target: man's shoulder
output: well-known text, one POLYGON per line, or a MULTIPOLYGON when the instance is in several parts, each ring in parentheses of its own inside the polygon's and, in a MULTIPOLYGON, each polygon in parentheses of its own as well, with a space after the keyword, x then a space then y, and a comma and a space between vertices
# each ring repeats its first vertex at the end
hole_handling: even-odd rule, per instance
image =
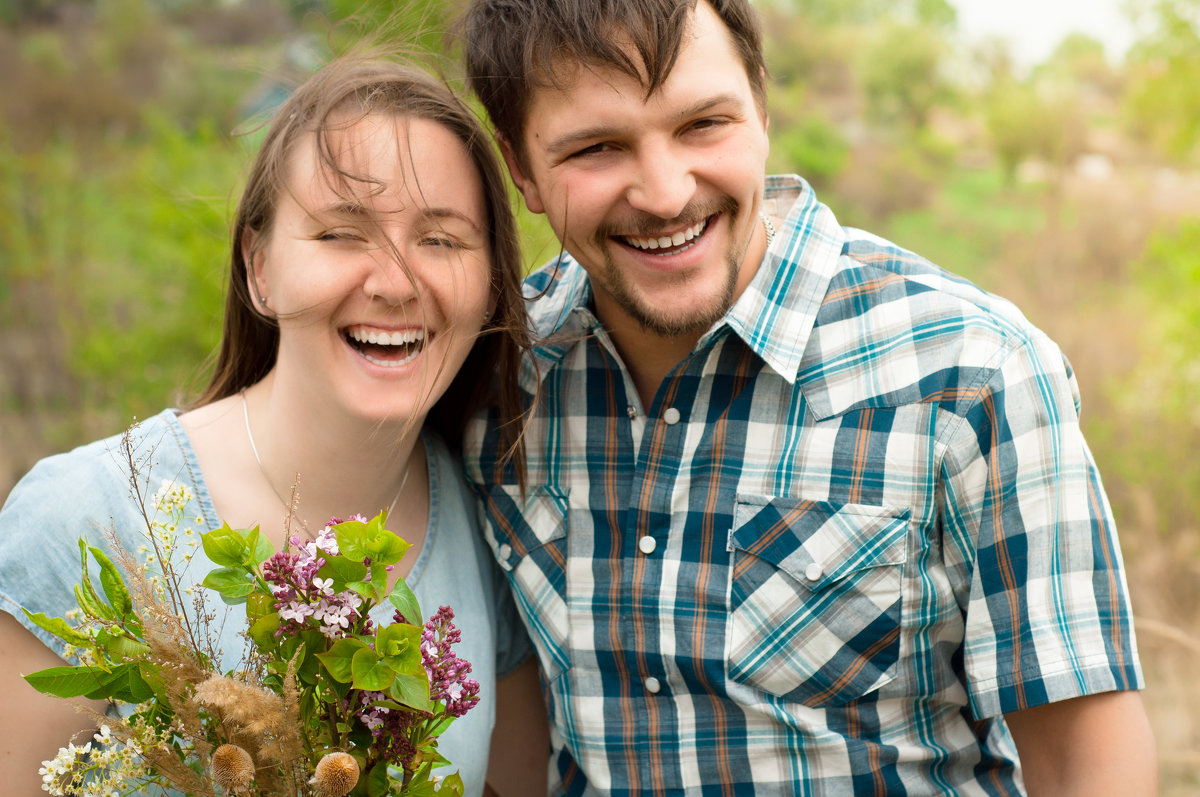
POLYGON ((1007 352, 1045 338, 1014 304, 894 243, 862 230, 848 228, 837 268, 820 303, 811 338, 800 368, 800 379, 820 414, 836 415, 858 406, 889 406, 955 395, 963 384, 977 384, 999 365, 1007 352))

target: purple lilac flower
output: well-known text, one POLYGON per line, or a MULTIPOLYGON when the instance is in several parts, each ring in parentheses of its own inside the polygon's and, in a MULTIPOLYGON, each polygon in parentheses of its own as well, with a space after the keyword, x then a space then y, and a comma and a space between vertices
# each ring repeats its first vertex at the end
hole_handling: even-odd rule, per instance
POLYGON ((449 606, 441 606, 438 611, 424 626, 421 646, 423 662, 430 679, 430 696, 432 700, 444 702, 449 716, 460 717, 480 702, 478 681, 466 677, 473 669, 468 661, 459 657, 452 651, 451 646, 461 641, 461 631, 451 623, 455 614, 449 606))
POLYGON ((296 535, 290 539, 295 551, 276 552, 264 563, 262 572, 276 600, 274 606, 280 616, 280 625, 276 633, 277 637, 314 627, 330 639, 347 635, 352 625, 361 619, 362 598, 352 591, 333 592, 331 579, 322 579, 316 575, 326 561, 325 557, 338 555, 336 534, 331 525, 322 530, 314 540, 305 540, 296 535))
POLYGON ((414 724, 428 716, 417 712, 394 710, 378 703, 388 699, 387 695, 377 692, 362 691, 359 695, 359 708, 356 714, 372 734, 371 752, 395 765, 409 768, 418 750, 409 736, 414 724))

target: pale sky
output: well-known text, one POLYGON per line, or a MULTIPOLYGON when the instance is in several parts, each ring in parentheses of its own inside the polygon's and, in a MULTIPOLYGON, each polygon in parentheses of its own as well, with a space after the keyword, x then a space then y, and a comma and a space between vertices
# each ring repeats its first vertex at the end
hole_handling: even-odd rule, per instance
POLYGON ((949 0, 958 12, 958 29, 966 37, 1000 36, 1009 40, 1018 63, 1027 66, 1042 62, 1068 33, 1079 32, 1090 35, 1103 43, 1111 60, 1118 60, 1133 41, 1134 31, 1131 22, 1122 15, 1120 8, 1121 0, 949 0))

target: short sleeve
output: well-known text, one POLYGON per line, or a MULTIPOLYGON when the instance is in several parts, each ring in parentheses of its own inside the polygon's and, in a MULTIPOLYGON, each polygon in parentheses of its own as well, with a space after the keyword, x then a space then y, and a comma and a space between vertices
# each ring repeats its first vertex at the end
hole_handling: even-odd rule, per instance
POLYGON ((76 607, 74 588, 80 581, 81 559, 78 540, 85 536, 91 544, 110 550, 101 530, 115 521, 97 503, 79 499, 81 495, 104 494, 120 488, 113 475, 91 450, 82 450, 41 460, 14 488, 0 512, 0 606, 60 656, 64 655, 64 643, 29 620, 21 609, 60 618, 76 607))
POLYGON ((1130 603, 1116 529, 1101 479, 1079 428, 1077 384, 1059 348, 1037 331, 1009 350, 953 429, 944 461, 945 530, 965 559, 963 571, 968 573, 964 659, 969 698, 977 719, 1088 694, 1142 687, 1142 677, 1137 658, 1130 603))

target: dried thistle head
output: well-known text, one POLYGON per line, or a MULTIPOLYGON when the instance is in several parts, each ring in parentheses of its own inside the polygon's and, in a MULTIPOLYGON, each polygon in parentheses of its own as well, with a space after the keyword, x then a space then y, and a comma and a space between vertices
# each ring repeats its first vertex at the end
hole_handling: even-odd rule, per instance
POLYGON ((218 785, 236 794, 247 790, 254 777, 255 769, 251 755, 244 749, 234 744, 222 744, 212 755, 210 768, 213 779, 218 785))
POLYGON ((310 782, 315 788, 320 797, 343 797, 351 791, 358 781, 360 769, 357 760, 346 752, 332 752, 324 756, 315 769, 314 776, 310 782))

